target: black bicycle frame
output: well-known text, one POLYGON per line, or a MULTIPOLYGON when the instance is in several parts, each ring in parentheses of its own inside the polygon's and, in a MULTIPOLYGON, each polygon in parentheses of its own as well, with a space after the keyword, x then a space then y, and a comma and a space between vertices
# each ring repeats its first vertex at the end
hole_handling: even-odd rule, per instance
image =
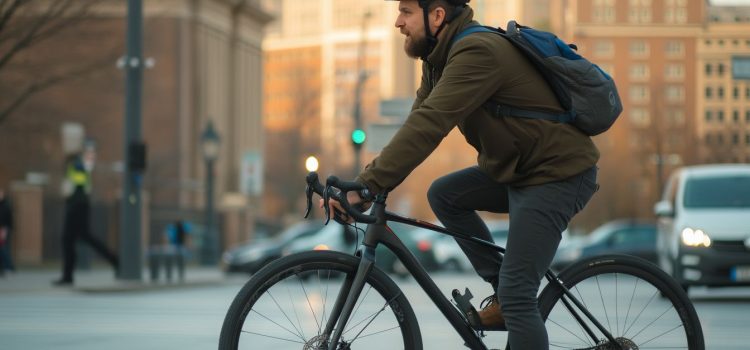
MULTIPOLYGON (((374 266, 376 249, 381 243, 393 252, 465 342, 466 346, 472 349, 487 350, 477 331, 473 329, 457 308, 447 299, 416 258, 386 224, 389 220, 427 229, 483 245, 504 254, 505 249, 490 242, 464 234, 453 232, 442 227, 418 220, 406 218, 385 210, 385 204, 375 201, 370 215, 379 218, 374 224, 370 224, 365 232, 361 248, 357 254, 361 260, 355 275, 347 277, 334 305, 323 334, 333 334, 327 341, 329 350, 335 350, 339 340, 362 290, 367 276, 374 266)), ((549 282, 557 285, 578 309, 582 311, 612 344, 618 344, 614 338, 573 295, 552 271, 548 271, 545 275, 549 282)), ((569 302, 563 298, 563 303, 585 329, 596 343, 598 338, 569 302)))

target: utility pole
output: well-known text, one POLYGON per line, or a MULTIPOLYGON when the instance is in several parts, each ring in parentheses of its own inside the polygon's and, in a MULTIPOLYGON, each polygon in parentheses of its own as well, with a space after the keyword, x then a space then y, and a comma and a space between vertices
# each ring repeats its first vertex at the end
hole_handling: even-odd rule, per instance
POLYGON ((123 63, 126 74, 125 125, 124 145, 125 151, 125 166, 121 210, 119 243, 120 263, 118 278, 129 280, 141 280, 142 268, 141 235, 141 211, 142 203, 141 193, 142 173, 145 169, 145 146, 142 141, 141 123, 142 97, 142 80, 144 64, 142 52, 142 19, 143 15, 142 0, 128 0, 127 31, 127 51, 123 63))
POLYGON ((373 14, 369 10, 363 15, 362 24, 362 31, 358 51, 356 72, 357 78, 355 87, 354 106, 353 115, 354 123, 354 127, 351 134, 354 156, 353 171, 353 177, 357 176, 361 169, 361 150, 366 138, 362 123, 361 108, 361 97, 363 86, 368 77, 365 67, 366 52, 365 51, 367 42, 366 40, 367 22, 373 14))

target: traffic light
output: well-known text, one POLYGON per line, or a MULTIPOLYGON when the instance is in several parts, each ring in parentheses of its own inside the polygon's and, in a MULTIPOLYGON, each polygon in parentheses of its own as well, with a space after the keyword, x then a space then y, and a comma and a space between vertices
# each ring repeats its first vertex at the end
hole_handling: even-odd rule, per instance
POLYGON ((366 139, 366 134, 364 130, 360 129, 354 129, 351 135, 352 141, 354 146, 358 148, 362 146, 366 139))

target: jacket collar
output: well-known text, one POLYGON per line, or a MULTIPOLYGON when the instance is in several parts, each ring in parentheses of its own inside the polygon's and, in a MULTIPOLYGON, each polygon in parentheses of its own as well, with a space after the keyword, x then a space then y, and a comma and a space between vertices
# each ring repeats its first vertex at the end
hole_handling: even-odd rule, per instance
POLYGON ((427 57, 426 62, 433 66, 436 69, 442 71, 447 61, 447 57, 454 37, 464 28, 470 25, 477 25, 478 23, 473 20, 473 9, 467 5, 462 13, 452 21, 446 25, 440 34, 440 37, 437 44, 431 53, 427 57))

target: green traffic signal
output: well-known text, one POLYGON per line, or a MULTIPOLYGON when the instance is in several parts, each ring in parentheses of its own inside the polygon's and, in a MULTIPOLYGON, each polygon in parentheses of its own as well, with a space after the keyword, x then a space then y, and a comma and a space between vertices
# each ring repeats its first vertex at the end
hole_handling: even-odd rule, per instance
POLYGON ((366 133, 361 129, 355 129, 352 133, 351 135, 353 143, 357 145, 360 145, 364 143, 366 138, 366 133))

